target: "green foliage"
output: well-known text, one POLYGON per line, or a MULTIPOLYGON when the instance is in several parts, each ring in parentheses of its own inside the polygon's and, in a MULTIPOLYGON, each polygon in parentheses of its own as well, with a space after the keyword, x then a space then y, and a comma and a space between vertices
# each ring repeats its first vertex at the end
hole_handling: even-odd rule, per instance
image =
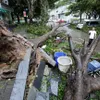
POLYGON ((69 8, 71 12, 77 11, 78 13, 80 10, 81 13, 86 12, 87 13, 91 13, 93 16, 93 11, 96 15, 100 15, 100 1, 98 0, 77 0, 75 4, 74 2, 69 8))
POLYGON ((71 14, 71 12, 67 12, 66 15, 67 16, 71 14))
POLYGON ((61 51, 64 52, 70 52, 66 50, 66 48, 69 49, 69 45, 67 39, 66 41, 66 37, 63 37, 66 35, 63 33, 61 33, 56 36, 61 38, 61 42, 59 43, 57 43, 56 38, 56 37, 49 38, 45 43, 46 46, 45 51, 50 54, 55 54, 53 53, 61 51))
POLYGON ((59 1, 55 6, 57 8, 61 6, 66 5, 68 2, 68 0, 61 0, 63 1, 59 1))
POLYGON ((90 98, 87 100, 100 100, 100 90, 96 91, 95 91, 91 93, 90 92, 90 98), (92 94, 94 96, 91 97, 92 94))
MULTIPOLYGON (((82 29, 83 32, 88 33, 88 31, 92 29, 92 27, 87 25, 84 25, 84 27, 82 29)), ((95 31, 96 29, 97 34, 100 34, 100 26, 95 26, 95 31)))
POLYGON ((52 54, 54 53, 54 48, 55 50, 54 46, 55 47, 53 43, 54 43, 54 38, 49 38, 46 42, 47 47, 45 49, 46 52, 52 54))
POLYGON ((93 57, 100 58, 100 52, 97 52, 93 54, 93 57))
POLYGON ((50 8, 54 8, 55 7, 54 3, 60 0, 48 0, 49 6, 50 8))
POLYGON ((59 84, 58 95, 59 99, 57 100, 62 100, 64 95, 64 91, 66 86, 67 80, 65 75, 61 75, 61 80, 59 84))
MULTIPOLYGON (((85 24, 81 30, 82 31, 88 34, 89 30, 93 29, 92 28, 91 26, 86 25, 85 24)), ((98 35, 100 34, 100 26, 95 26, 95 29, 98 35)), ((76 29, 76 24, 70 24, 70 26, 69 27, 73 29, 76 29)))
POLYGON ((31 25, 27 28, 27 32, 37 36, 41 36, 49 31, 51 30, 46 26, 42 25, 36 25, 38 26, 32 25, 31 25))
POLYGON ((70 24, 69 27, 73 29, 76 29, 76 24, 70 24))

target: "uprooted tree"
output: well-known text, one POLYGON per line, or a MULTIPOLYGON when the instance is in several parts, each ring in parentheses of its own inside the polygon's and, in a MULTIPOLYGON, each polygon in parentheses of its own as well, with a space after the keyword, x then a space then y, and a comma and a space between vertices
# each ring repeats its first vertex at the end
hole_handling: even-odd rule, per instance
POLYGON ((64 98, 63 100, 84 100, 88 94, 92 92, 92 91, 99 90, 100 90, 100 77, 96 78, 94 78, 88 75, 87 69, 87 65, 92 54, 97 45, 100 40, 100 34, 97 38, 97 39, 94 40, 90 46, 91 47, 87 47, 86 44, 86 43, 84 40, 83 47, 83 48, 78 50, 78 49, 76 50, 73 45, 72 40, 72 38, 69 34, 68 38, 69 44, 71 51, 73 57, 75 61, 75 65, 76 65, 74 70, 74 74, 73 71, 68 77, 67 85, 66 86, 64 98))
POLYGON ((5 27, 3 22, 1 20, 0 23, 0 79, 3 79, 12 78, 16 76, 14 75, 17 70, 17 66, 20 60, 23 59, 24 56, 26 51, 27 47, 32 47, 32 43, 27 40, 19 34, 17 35, 12 34, 9 30, 8 31, 6 27, 5 27))
MULTIPOLYGON (((84 42, 83 47, 82 49, 76 50, 73 45, 71 36, 68 36, 69 45, 72 53, 72 55, 75 61, 76 67, 75 65, 74 73, 72 72, 68 77, 67 85, 65 91, 64 100, 84 100, 84 99, 88 94, 89 93, 93 91, 98 90, 100 89, 100 77, 96 78, 94 78, 88 75, 87 70, 87 65, 92 54, 100 39, 100 34, 93 42, 90 47, 88 47, 86 46, 86 42, 84 42)), ((30 46, 32 44, 19 35, 16 36, 11 34, 11 32, 9 32, 0 22, 0 62, 6 61, 4 62, 6 62, 10 60, 16 60, 19 54, 20 57, 23 54, 21 53, 25 53, 25 45, 30 46)), ((56 34, 53 33, 55 33, 59 26, 58 26, 56 27, 46 34, 36 39, 35 38, 35 43, 36 42, 34 46, 35 50, 34 52, 36 52, 37 47, 41 46, 45 40, 46 40, 50 37, 56 34)))
MULTIPOLYGON (((34 51, 34 56, 32 57, 34 60, 35 56, 37 47, 38 47, 43 44, 44 41, 49 38, 49 36, 53 35, 55 31, 56 31, 59 26, 56 27, 46 34, 34 40, 34 42, 32 43, 19 34, 15 35, 13 34, 8 30, 7 29, 2 21, 0 21, 0 69, 1 67, 0 72, 0 78, 4 78, 2 77, 1 77, 3 73, 4 71, 5 73, 4 69, 2 69, 1 66, 4 68, 4 66, 7 64, 8 65, 12 63, 17 61, 17 60, 21 61, 19 60, 23 59, 24 56, 27 48, 30 47, 32 48, 34 45, 35 50, 34 51)), ((8 69, 10 70, 5 72, 11 72, 13 71, 12 69, 8 69)))
POLYGON ((26 48, 32 45, 31 44, 31 43, 24 38, 20 35, 19 34, 17 35, 12 34, 8 29, 7 31, 7 28, 3 25, 0 23, 0 63, 5 62, 5 63, 14 61, 15 60, 23 58, 22 56, 24 56, 26 48))

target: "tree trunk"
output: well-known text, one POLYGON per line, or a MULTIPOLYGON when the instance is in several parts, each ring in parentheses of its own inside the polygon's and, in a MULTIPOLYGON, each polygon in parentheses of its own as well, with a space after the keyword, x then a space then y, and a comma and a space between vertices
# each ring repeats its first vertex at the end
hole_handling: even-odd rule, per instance
MULTIPOLYGON (((35 58, 36 55, 36 52, 38 47, 41 47, 43 45, 43 42, 48 39, 50 37, 54 36, 56 32, 59 27, 62 27, 62 25, 59 24, 59 25, 53 28, 51 31, 43 35, 43 36, 41 36, 33 40, 33 43, 34 43, 34 48, 35 50, 34 50, 34 54, 32 55, 32 58, 35 58)), ((64 26, 64 25, 63 25, 64 26)), ((37 58, 36 58, 37 59, 37 58)))
POLYGON ((82 21, 82 12, 80 10, 80 24, 82 21))
POLYGON ((49 7, 48 0, 40 0, 41 10, 41 20, 42 24, 45 24, 47 22, 48 18, 48 11, 49 7))
POLYGON ((17 21, 19 25, 20 23, 20 19, 19 15, 15 15, 17 16, 17 21))
POLYGON ((30 23, 34 22, 32 20, 34 12, 34 8, 35 10, 34 5, 37 0, 27 0, 28 7, 29 11, 29 15, 30 23))
POLYGON ((96 38, 88 49, 85 42, 84 41, 83 48, 78 51, 76 51, 73 45, 71 36, 69 36, 68 41, 69 39, 69 43, 73 58, 74 58, 76 65, 73 72, 69 74, 71 75, 68 76, 67 86, 66 84, 65 94, 63 100, 84 100, 89 93, 95 90, 100 90, 100 77, 96 78, 94 78, 88 75, 87 72, 87 65, 90 58, 95 48, 100 40, 100 34, 97 38, 97 40, 96 38))
POLYGON ((40 53, 41 57, 45 60, 51 65, 54 67, 56 64, 56 62, 45 52, 42 48, 38 48, 38 50, 40 53))

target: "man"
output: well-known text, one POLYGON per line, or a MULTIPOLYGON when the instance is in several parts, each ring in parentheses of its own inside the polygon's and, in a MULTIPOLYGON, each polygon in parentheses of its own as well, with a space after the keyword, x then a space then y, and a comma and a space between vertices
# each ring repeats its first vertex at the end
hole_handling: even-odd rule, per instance
POLYGON ((89 41, 87 46, 90 46, 94 39, 96 39, 96 34, 97 34, 94 27, 93 26, 92 30, 89 31, 89 41))

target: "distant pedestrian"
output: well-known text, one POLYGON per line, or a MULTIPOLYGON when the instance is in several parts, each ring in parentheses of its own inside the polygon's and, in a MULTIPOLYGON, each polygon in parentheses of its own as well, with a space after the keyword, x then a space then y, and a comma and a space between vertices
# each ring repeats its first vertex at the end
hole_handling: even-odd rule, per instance
POLYGON ((89 31, 89 41, 87 46, 89 47, 93 41, 93 40, 97 38, 96 37, 97 32, 96 32, 94 27, 93 26, 92 30, 89 31))

